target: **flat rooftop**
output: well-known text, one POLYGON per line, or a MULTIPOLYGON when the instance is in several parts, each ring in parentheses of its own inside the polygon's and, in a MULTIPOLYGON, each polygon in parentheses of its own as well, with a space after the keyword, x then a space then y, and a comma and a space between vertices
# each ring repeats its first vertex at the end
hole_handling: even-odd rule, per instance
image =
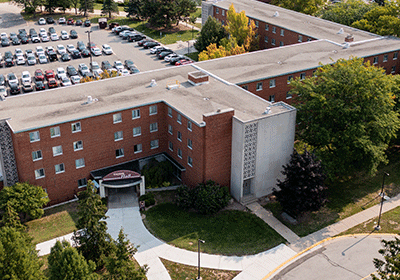
POLYGON ((272 104, 232 84, 227 83, 217 78, 209 77, 209 83, 197 86, 191 85, 188 81, 188 73, 198 70, 193 66, 188 65, 146 72, 125 77, 119 77, 67 87, 8 97, 0 103, 0 119, 7 119, 12 130, 16 133, 76 120, 123 110, 160 102, 164 102, 177 110, 197 124, 202 126, 203 120, 203 115, 218 114, 217 110, 225 111, 231 109, 235 110, 235 117, 244 122, 266 117, 295 109, 283 103, 272 104), (167 85, 175 84, 177 80, 180 84, 179 88, 168 90, 167 85), (99 100, 90 104, 86 104, 88 95, 99 100), (271 105, 271 111, 267 116, 262 113, 271 105), (149 87, 152 79, 158 84, 154 87, 149 87))
POLYGON ((246 16, 265 22, 317 39, 327 39, 339 43, 345 42, 345 38, 348 34, 352 34, 354 37, 354 41, 361 41, 378 37, 379 35, 374 34, 354 28, 318 18, 293 11, 276 6, 268 4, 255 0, 224 0, 220 1, 215 1, 212 5, 228 10, 230 5, 234 4, 236 12, 245 11, 246 16), (344 33, 337 34, 342 27, 344 33), (274 16, 277 11, 280 16, 274 16))
POLYGON ((394 38, 382 37, 367 41, 350 43, 348 48, 338 44, 325 40, 319 40, 292 45, 249 53, 206 61, 196 63, 196 66, 208 72, 215 74, 223 79, 238 85, 265 79, 315 68, 321 64, 330 64, 341 58, 348 59, 351 57, 367 57, 391 51, 400 51, 400 38, 394 38))

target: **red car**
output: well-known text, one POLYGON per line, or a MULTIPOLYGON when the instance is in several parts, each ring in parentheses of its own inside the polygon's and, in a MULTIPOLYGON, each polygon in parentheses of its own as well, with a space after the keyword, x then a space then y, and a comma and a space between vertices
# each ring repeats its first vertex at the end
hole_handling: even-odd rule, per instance
POLYGON ((55 74, 53 70, 46 70, 45 72, 45 76, 48 81, 49 81, 50 78, 55 78, 55 74))
POLYGON ((74 23, 74 19, 73 18, 69 18, 67 21, 67 25, 73 25, 74 23))
POLYGON ((45 78, 42 70, 41 69, 37 69, 34 74, 35 80, 38 81, 43 81, 45 78))
POLYGON ((190 60, 184 59, 182 59, 178 61, 175 63, 176 66, 188 64, 192 63, 192 61, 190 60))
POLYGON ((54 78, 49 78, 48 81, 48 88, 51 89, 49 88, 54 88, 58 87, 58 83, 56 79, 54 78))

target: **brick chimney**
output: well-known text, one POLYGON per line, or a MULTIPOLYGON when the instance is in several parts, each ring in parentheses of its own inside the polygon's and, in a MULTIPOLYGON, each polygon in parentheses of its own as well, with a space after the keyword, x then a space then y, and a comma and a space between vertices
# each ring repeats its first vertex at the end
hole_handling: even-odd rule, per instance
POLYGON ((353 42, 354 40, 354 36, 352 34, 348 34, 345 38, 345 42, 353 42))
POLYGON ((199 85, 204 84, 209 82, 209 76, 206 74, 200 71, 194 71, 196 72, 192 72, 188 73, 188 81, 193 85, 199 85))

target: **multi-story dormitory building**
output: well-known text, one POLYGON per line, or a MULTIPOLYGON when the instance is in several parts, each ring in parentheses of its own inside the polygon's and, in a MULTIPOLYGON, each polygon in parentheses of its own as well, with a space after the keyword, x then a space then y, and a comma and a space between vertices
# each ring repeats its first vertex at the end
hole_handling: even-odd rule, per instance
POLYGON ((272 102, 284 101, 290 104, 292 96, 289 92, 291 79, 308 77, 319 67, 320 63, 327 64, 332 63, 341 57, 347 59, 352 56, 362 57, 373 64, 384 68, 387 74, 398 74, 400 69, 398 55, 400 48, 400 39, 381 36, 325 20, 254 0, 230 0, 228 1, 212 1, 202 2, 202 17, 203 25, 209 16, 213 16, 225 24, 228 9, 232 3, 237 12, 245 11, 247 17, 255 22, 259 39, 261 51, 249 55, 231 57, 200 63, 201 67, 208 69, 220 77, 238 85, 259 96, 272 102))

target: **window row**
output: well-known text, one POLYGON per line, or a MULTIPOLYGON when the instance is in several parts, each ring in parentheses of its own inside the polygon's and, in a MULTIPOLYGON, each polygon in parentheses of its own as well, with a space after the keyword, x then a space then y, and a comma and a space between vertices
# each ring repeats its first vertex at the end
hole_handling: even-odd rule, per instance
MULTIPOLYGON (((389 58, 389 54, 385 54, 383 57, 383 61, 381 62, 387 62, 389 58)), ((375 64, 379 63, 379 57, 377 56, 373 58, 373 64, 375 64)), ((397 60, 398 56, 398 52, 394 52, 396 53, 393 53, 393 60, 397 60)))
MULTIPOLYGON (((188 157, 188 162, 187 160, 188 165, 192 167, 193 165, 193 160, 189 155, 188 157)), ((177 150, 177 156, 182 159, 182 151, 179 147, 177 150)), ((170 151, 174 151, 173 143, 170 140, 169 142, 169 149, 170 151)))
MULTIPOLYGON (((122 113, 115 113, 117 114, 113 114, 113 124, 122 122, 122 113)), ((132 110, 132 119, 137 119, 141 117, 140 109, 136 109, 132 110)), ((153 106, 149 106, 149 115, 153 115, 157 114, 158 110, 157 109, 157 105, 151 105, 153 106)))
MULTIPOLYGON (((35 175, 35 179, 40 179, 45 177, 45 172, 44 168, 39 168, 41 169, 36 169, 34 172, 35 175)), ((57 164, 53 167, 55 167, 55 174, 65 173, 65 167, 64 163, 59 163, 61 164, 57 164)), ((80 159, 75 160, 75 164, 76 170, 85 166, 85 163, 84 158, 80 158, 80 159)))
MULTIPOLYGON (((182 124, 182 115, 178 113, 177 114, 177 122, 180 124, 182 124)), ((187 122, 187 129, 191 131, 192 131, 192 123, 189 119, 187 122)), ((172 108, 170 107, 168 107, 168 116, 172 118, 173 117, 172 108)))
MULTIPOLYGON (((32 160, 35 161, 43 159, 42 150, 32 151, 32 160)), ((62 144, 58 146, 56 146, 52 147, 53 156, 58 156, 63 154, 62 144)), ((73 150, 75 151, 82 150, 83 148, 83 143, 80 139, 79 141, 73 142, 73 150)))
MULTIPOLYGON (((50 128, 50 134, 51 138, 53 138, 61 136, 60 128, 59 126, 55 126, 50 128)), ((30 142, 33 142, 40 141, 40 133, 39 131, 29 132, 30 142)), ((72 133, 79 132, 81 131, 81 124, 80 122, 76 122, 71 124, 71 129, 72 133)))

